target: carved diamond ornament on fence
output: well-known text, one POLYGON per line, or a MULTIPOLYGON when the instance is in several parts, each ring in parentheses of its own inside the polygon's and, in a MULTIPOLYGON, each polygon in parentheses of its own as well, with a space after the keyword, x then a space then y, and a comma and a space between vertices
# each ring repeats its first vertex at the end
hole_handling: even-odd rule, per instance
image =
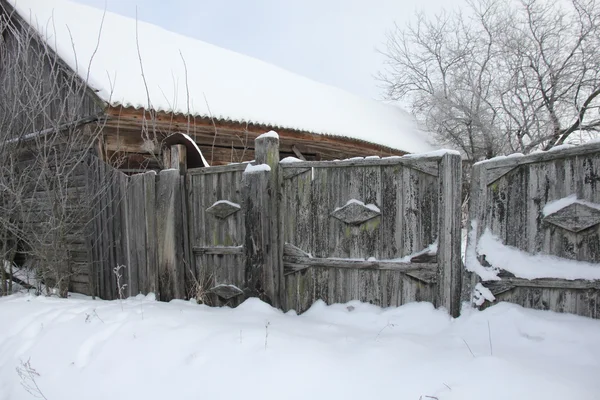
POLYGON ((243 291, 239 288, 233 285, 220 284, 212 288, 207 292, 213 293, 225 300, 228 300, 243 294, 243 291))
POLYGON ((542 220, 545 222, 557 226, 569 231, 576 233, 594 226, 600 223, 600 206, 596 208, 580 202, 575 202, 547 216, 542 220))
POLYGON ((365 205, 364 203, 358 200, 352 199, 343 206, 335 209, 331 214, 331 216, 349 225, 358 225, 381 215, 380 209, 376 206, 372 204, 365 205))
POLYGON ((211 214, 220 219, 224 219, 237 212, 241 209, 240 205, 226 200, 219 200, 206 210, 206 212, 211 214))

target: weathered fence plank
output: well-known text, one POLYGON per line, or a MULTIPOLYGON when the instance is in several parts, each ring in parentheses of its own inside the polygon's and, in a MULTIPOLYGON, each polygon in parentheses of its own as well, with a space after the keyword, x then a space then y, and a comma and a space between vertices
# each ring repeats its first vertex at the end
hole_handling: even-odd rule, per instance
POLYGON ((456 154, 445 154, 440 161, 440 174, 439 201, 441 210, 439 216, 438 252, 437 257, 439 269, 438 295, 438 304, 447 308, 452 315, 458 315, 460 308, 460 301, 462 277, 462 268, 456 268, 457 264, 462 266, 460 241, 461 227, 461 157, 456 154))
POLYGON ((158 248, 159 282, 159 298, 164 301, 168 301, 172 299, 185 299, 184 264, 184 258, 185 252, 184 248, 183 233, 184 226, 181 196, 182 196, 182 178, 178 170, 171 169, 160 172, 156 190, 156 201, 157 215, 156 220, 158 248))
POLYGON ((279 144, 278 137, 269 135, 263 135, 256 139, 256 166, 248 166, 243 175, 243 185, 242 189, 245 227, 246 231, 245 244, 246 263, 245 268, 245 291, 247 296, 258 297, 278 308, 281 304, 281 293, 283 268, 282 257, 282 245, 280 251, 279 220, 279 176, 277 171, 279 162, 279 144))

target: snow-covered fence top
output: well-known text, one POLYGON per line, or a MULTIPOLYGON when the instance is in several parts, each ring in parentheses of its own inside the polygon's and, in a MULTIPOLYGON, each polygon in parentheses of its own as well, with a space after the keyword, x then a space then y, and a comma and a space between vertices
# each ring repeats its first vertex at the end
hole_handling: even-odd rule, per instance
POLYGON ((470 205, 470 230, 466 258, 466 269, 473 274, 469 285, 465 286, 465 300, 474 293, 476 303, 497 300, 511 301, 528 307, 568 312, 600 318, 600 172, 600 142, 576 147, 518 157, 508 157, 476 164, 473 170, 470 205), (476 285, 481 279, 483 285, 476 285))

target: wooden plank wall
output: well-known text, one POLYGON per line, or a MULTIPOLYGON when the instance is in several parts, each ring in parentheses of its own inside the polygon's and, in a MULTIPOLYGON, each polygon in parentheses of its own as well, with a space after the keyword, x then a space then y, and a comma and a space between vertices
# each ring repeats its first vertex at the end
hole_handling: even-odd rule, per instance
POLYGON ((460 189, 460 156, 450 154, 443 157, 375 159, 328 162, 299 162, 281 165, 283 178, 282 194, 283 240, 304 255, 303 260, 293 259, 288 249, 284 256, 287 308, 302 312, 318 299, 331 303, 356 299, 383 306, 399 305, 412 301, 426 301, 445 306, 454 314, 458 314, 458 295, 460 288, 459 208, 453 198, 460 189), (440 228, 445 234, 443 246, 433 258, 445 257, 444 264, 417 265, 408 272, 404 270, 409 263, 393 267, 370 260, 395 260, 424 250, 440 239, 440 228), (331 214, 352 199, 376 206, 381 214, 362 223, 345 223, 331 214), (436 279, 448 277, 444 284, 452 286, 442 293, 436 285, 436 279), (361 267, 346 268, 357 260, 367 260, 361 267), (342 260, 342 264, 334 265, 333 260, 342 260), (455 162, 447 165, 448 156, 455 162), (453 294, 444 298, 446 291, 453 294))
MULTIPOLYGON (((476 246, 478 238, 488 229, 505 244, 531 254, 546 254, 568 259, 596 263, 600 269, 600 225, 596 224, 576 232, 556 225, 544 218, 543 211, 545 204, 574 194, 578 199, 600 206, 600 143, 535 154, 527 156, 494 160, 474 165, 471 191, 470 220, 476 222, 475 240, 469 242, 469 247, 476 246)), ((583 282, 548 279, 524 280, 505 274, 501 282, 484 282, 492 291, 498 301, 510 301, 526 307, 573 313, 600 319, 600 282, 583 282)), ((468 274, 463 297, 468 300, 472 289, 478 281, 477 275, 468 274)), ((577 215, 577 210, 570 210, 567 219, 573 220, 588 218, 577 215)))
MULTIPOLYGON (((64 278, 65 286, 74 291, 83 291, 87 284, 88 268, 88 244, 85 235, 89 213, 87 206, 87 171, 85 163, 75 164, 61 164, 59 168, 54 165, 42 166, 40 160, 36 160, 35 156, 26 151, 20 151, 18 155, 21 173, 19 177, 24 183, 20 208, 15 214, 23 228, 23 234, 34 237, 37 249, 28 249, 28 244, 20 248, 15 260, 21 264, 40 268, 40 273, 46 278, 50 280, 49 285, 54 285, 54 274, 46 270, 45 265, 52 264, 62 264, 60 273, 64 278), (43 175, 44 168, 48 168, 52 171, 59 170, 56 174, 43 175), (61 251, 55 252, 58 246, 61 251), (62 231, 65 237, 60 237, 62 231), (61 230, 57 229, 59 223, 61 230)), ((68 158, 71 162, 81 156, 75 152, 73 156, 68 158)), ((60 150, 53 149, 57 153, 60 160, 60 150)))

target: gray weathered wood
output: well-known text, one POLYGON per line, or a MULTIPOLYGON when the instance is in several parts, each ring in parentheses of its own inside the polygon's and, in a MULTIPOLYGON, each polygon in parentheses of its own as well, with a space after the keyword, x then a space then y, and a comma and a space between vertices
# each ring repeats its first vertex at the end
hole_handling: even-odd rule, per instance
POLYGON ((184 228, 181 195, 181 184, 182 178, 177 170, 166 170, 160 172, 156 192, 156 200, 157 216, 156 220, 157 230, 159 278, 159 298, 164 301, 168 301, 172 299, 185 299, 185 286, 184 279, 185 275, 183 233, 184 228))
POLYGON ((207 168, 198 168, 190 169, 186 172, 191 175, 220 174, 226 172, 244 171, 248 163, 239 163, 237 164, 232 164, 220 166, 216 166, 207 168))
POLYGON ((228 246, 202 247, 194 246, 193 249, 194 254, 199 254, 197 255, 205 254, 209 254, 213 255, 217 254, 222 255, 228 254, 233 255, 241 255, 245 253, 245 249, 241 246, 228 246))
MULTIPOLYGON (((473 166, 469 220, 476 222, 476 230, 471 226, 468 247, 475 248, 479 237, 487 229, 505 244, 532 254, 545 254, 570 259, 595 263, 600 262, 600 223, 597 208, 586 204, 600 204, 600 192, 597 185, 600 168, 600 145, 596 143, 562 150, 488 161, 473 166), (544 217, 544 207, 549 203, 575 194, 582 203, 575 203, 544 217)), ((582 285, 574 281, 546 279, 528 281, 502 275, 502 281, 488 284, 498 295, 500 300, 513 302, 528 307, 566 312, 572 312, 593 317, 596 313, 595 304, 596 295, 583 295, 581 291, 594 290, 594 284, 582 285)), ((479 278, 473 274, 466 274, 462 299, 467 300, 479 278)))
POLYGON ((246 264, 245 268, 246 284, 245 290, 249 296, 256 296, 278 308, 282 303, 280 290, 283 280, 283 243, 280 239, 279 208, 279 143, 278 138, 271 136, 261 136, 255 140, 256 163, 269 165, 270 170, 243 172, 243 203, 246 234, 245 245, 246 264))
POLYGON ((321 258, 315 258, 298 256, 286 255, 284 259, 284 264, 286 267, 286 273, 291 273, 304 268, 313 267, 323 267, 359 269, 389 270, 408 271, 429 270, 433 271, 438 269, 438 265, 434 263, 416 263, 380 260, 378 261, 371 261, 347 259, 321 258))
POLYGON ((175 169, 179 171, 183 176, 187 170, 187 150, 185 145, 179 144, 170 146, 170 157, 169 162, 170 160, 169 168, 175 169))
POLYGON ((462 280, 462 267, 460 241, 461 223, 461 160, 460 156, 453 154, 445 154, 440 161, 440 177, 439 200, 442 211, 439 215, 438 258, 439 274, 437 290, 438 305, 443 306, 454 316, 458 316, 460 309, 461 286, 462 280))
POLYGON ((419 169, 428 174, 437 175, 437 170, 433 165, 429 166, 431 161, 439 161, 443 155, 431 155, 433 156, 420 158, 409 156, 374 159, 352 159, 337 161, 304 161, 289 163, 285 163, 281 165, 283 169, 292 168, 337 168, 357 166, 377 166, 400 165, 406 166, 410 168, 414 168, 419 169))

